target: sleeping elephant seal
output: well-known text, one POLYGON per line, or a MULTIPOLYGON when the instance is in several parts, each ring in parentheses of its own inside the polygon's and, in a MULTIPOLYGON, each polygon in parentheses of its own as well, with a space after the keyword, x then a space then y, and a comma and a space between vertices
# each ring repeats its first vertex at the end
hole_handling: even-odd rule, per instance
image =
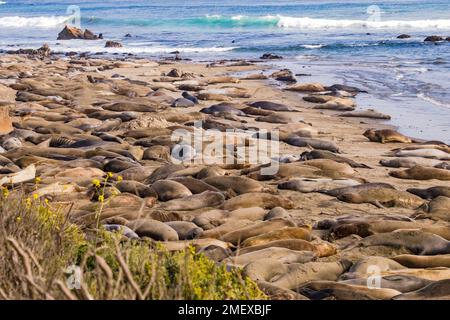
POLYGON ((175 199, 187 197, 192 195, 191 191, 182 184, 175 181, 169 180, 158 180, 150 186, 158 196, 158 200, 163 201, 167 201, 175 199))
POLYGON ((296 290, 312 299, 329 299, 331 298, 339 300, 388 300, 401 294, 401 292, 390 288, 375 288, 377 289, 370 288, 365 284, 360 285, 348 283, 329 281, 311 281, 296 290))
POLYGON ((239 249, 240 254, 244 254, 257 251, 268 248, 272 247, 276 247, 287 248, 292 250, 301 251, 310 251, 315 253, 319 257, 326 257, 331 256, 337 253, 337 250, 335 246, 331 244, 324 241, 319 243, 315 243, 300 239, 289 239, 287 240, 277 240, 273 241, 263 244, 239 249))
POLYGON ((224 195, 221 193, 210 191, 205 191, 205 192, 198 194, 193 195, 182 198, 174 199, 160 204, 160 208, 166 210, 181 211, 202 209, 200 208, 214 207, 218 206, 224 203, 225 199, 224 195))
POLYGON ((249 178, 241 176, 215 176, 203 179, 203 183, 204 182, 210 185, 223 191, 228 191, 230 190, 237 195, 241 195, 246 193, 259 192, 264 192, 269 191, 269 188, 263 184, 259 182, 249 178))
POLYGON ((437 179, 438 180, 450 181, 450 170, 436 168, 419 166, 414 167, 403 171, 393 171, 389 173, 389 175, 398 178, 402 179, 425 180, 437 179))
POLYGON ((363 135, 373 142, 387 143, 392 142, 406 143, 410 143, 414 142, 410 138, 399 133, 394 130, 389 129, 379 130, 369 129, 363 133, 363 135))
POLYGON ((436 300, 440 299, 445 300, 450 300, 450 279, 445 279, 438 281, 434 282, 418 290, 411 292, 402 294, 397 296, 392 299, 396 300, 436 300))
POLYGON ((176 231, 180 240, 188 240, 195 239, 199 237, 203 231, 204 230, 200 228, 195 224, 191 222, 183 221, 173 221, 169 222, 165 222, 165 223, 176 231))
POLYGON ((411 268, 434 268, 441 267, 450 268, 450 254, 437 255, 431 256, 422 256, 403 254, 404 255, 399 255, 392 258, 395 261, 406 267, 411 268))
POLYGON ((256 102, 248 103, 249 106, 260 109, 279 112, 280 111, 295 111, 295 110, 288 106, 283 104, 271 102, 269 101, 258 101, 256 102))
POLYGON ((270 231, 270 232, 251 237, 242 242, 242 247, 246 247, 265 244, 266 243, 277 240, 296 239, 300 239, 308 241, 311 241, 312 237, 311 234, 311 230, 307 228, 295 227, 288 227, 282 229, 270 231))
POLYGON ((223 263, 239 266, 244 266, 252 262, 264 259, 274 259, 282 263, 304 263, 309 262, 315 260, 316 257, 314 253, 310 251, 299 251, 291 250, 286 248, 274 247, 264 249, 244 254, 240 254, 232 257, 227 258, 221 261, 223 263))
MULTIPOLYGON (((390 276, 384 276, 380 278, 380 288, 387 289, 391 289, 396 290, 402 293, 409 292, 420 289, 433 282, 429 280, 424 279, 413 276, 405 275, 392 275, 390 276)), ((370 279, 366 278, 358 278, 356 279, 351 279, 338 282, 340 283, 353 285, 364 286, 367 288, 368 283, 370 283, 370 279)))
POLYGON ((426 167, 434 167, 438 165, 443 163, 442 161, 434 159, 423 158, 419 157, 398 157, 400 158, 388 159, 383 159, 378 162, 382 165, 382 166, 396 168, 412 168, 418 165, 426 167))
POLYGON ((352 263, 346 260, 342 260, 337 262, 310 262, 302 264, 295 263, 287 265, 287 272, 276 278, 276 280, 271 282, 275 285, 287 289, 295 289, 304 284, 311 281, 320 280, 336 281, 342 273, 344 273, 350 266, 352 263))
POLYGON ((450 241, 447 240, 437 235, 430 233, 414 229, 412 230, 403 229, 388 233, 375 234, 367 237, 361 240, 355 245, 351 245, 350 247, 358 247, 380 246, 403 247, 418 255, 429 255, 446 254, 450 253, 450 241))
POLYGON ((395 189, 392 185, 385 183, 364 183, 366 184, 355 185, 357 186, 343 187, 330 190, 326 190, 320 191, 321 193, 326 194, 330 196, 337 197, 344 194, 348 193, 359 192, 363 191, 374 190, 382 188, 389 188, 395 190, 395 189))
POLYGON ((450 199, 450 187, 446 186, 438 186, 434 187, 431 187, 427 189, 423 189, 413 188, 407 189, 407 191, 420 197, 426 200, 431 200, 437 197, 442 196, 449 197, 450 199))
POLYGON ((369 203, 381 208, 390 207, 397 207, 417 209, 426 202, 422 199, 405 191, 401 191, 388 188, 381 188, 379 189, 371 189, 366 191, 354 192, 346 193, 338 196, 337 198, 342 201, 349 203, 361 204, 364 203, 369 203))
POLYGON ((285 142, 290 145, 300 147, 311 147, 315 149, 323 150, 327 150, 331 152, 337 153, 341 153, 339 149, 333 142, 322 140, 311 138, 301 137, 297 135, 292 135, 287 138, 285 142))
POLYGON ((152 188, 139 182, 131 180, 123 180, 119 182, 114 186, 122 193, 131 193, 143 198, 148 197, 157 197, 157 195, 152 188))
POLYGON ((241 208, 256 207, 260 207, 266 209, 271 209, 275 207, 282 207, 286 209, 291 209, 295 207, 293 201, 285 197, 281 196, 264 193, 246 193, 239 196, 232 198, 228 200, 223 204, 222 209, 232 211, 241 208))
POLYGON ((171 227, 159 221, 151 219, 144 218, 142 219, 137 219, 130 222, 125 225, 135 232, 138 236, 142 237, 144 236, 149 237, 155 240, 164 241, 178 241, 178 235, 176 231, 171 227))
POLYGON ((288 220, 278 219, 277 220, 265 221, 254 224, 248 226, 228 233, 222 236, 220 240, 232 243, 236 245, 240 243, 249 238, 268 233, 268 232, 288 227, 295 227, 295 223, 288 220))
POLYGON ((364 164, 355 162, 354 160, 341 156, 329 151, 325 150, 313 150, 311 151, 307 151, 302 153, 301 156, 301 160, 306 161, 304 160, 323 159, 327 159, 335 161, 341 163, 346 163, 350 165, 351 167, 356 168, 368 168, 368 169, 372 168, 364 164))

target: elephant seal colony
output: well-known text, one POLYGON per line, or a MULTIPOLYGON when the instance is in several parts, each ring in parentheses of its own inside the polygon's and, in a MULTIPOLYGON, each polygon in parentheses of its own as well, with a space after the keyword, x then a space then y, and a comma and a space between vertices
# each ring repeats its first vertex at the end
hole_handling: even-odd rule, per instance
POLYGON ((427 141, 405 136, 379 120, 390 118, 374 110, 358 112, 356 98, 363 90, 338 84, 331 86, 303 83, 289 87, 278 74, 268 67, 249 61, 202 64, 166 59, 155 61, 133 57, 111 59, 100 56, 32 56, 10 54, 0 56, 0 186, 12 197, 24 191, 51 206, 70 213, 69 220, 87 231, 98 226, 108 232, 122 232, 124 240, 157 242, 173 252, 191 247, 228 268, 242 268, 245 275, 253 279, 268 296, 298 299, 450 299, 450 146, 440 141, 427 141), (279 137, 278 152, 262 160, 250 161, 239 153, 240 147, 249 150, 275 137, 279 137), (212 146, 218 137, 222 139, 215 153, 205 156, 204 151, 212 146), (190 144, 181 139, 180 132, 193 138, 190 144), (371 118, 370 123, 360 122, 362 117, 371 118), (276 164, 276 170, 263 172, 276 164))

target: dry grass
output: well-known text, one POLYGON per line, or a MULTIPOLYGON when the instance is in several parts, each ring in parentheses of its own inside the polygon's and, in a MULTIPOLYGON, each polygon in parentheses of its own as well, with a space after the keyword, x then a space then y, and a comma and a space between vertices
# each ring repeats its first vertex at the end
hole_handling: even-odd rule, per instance
POLYGON ((219 266, 201 254, 195 253, 193 249, 174 253, 168 252, 160 246, 144 241, 125 241, 120 234, 113 234, 105 231, 95 232, 96 237, 86 237, 90 230, 82 230, 77 226, 69 222, 67 213, 51 210, 47 204, 38 200, 3 194, 0 198, 0 282, 0 299, 265 299, 266 297, 250 279, 244 278, 239 270, 227 271, 224 266, 219 266), (77 279, 67 273, 69 266, 79 267, 81 276, 78 283, 70 280, 77 279), (70 289, 71 284, 79 284, 78 289, 70 289))

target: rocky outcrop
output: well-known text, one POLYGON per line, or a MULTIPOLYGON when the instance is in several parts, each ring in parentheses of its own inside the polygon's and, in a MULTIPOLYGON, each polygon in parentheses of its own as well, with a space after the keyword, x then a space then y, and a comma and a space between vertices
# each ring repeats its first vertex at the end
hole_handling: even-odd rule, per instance
POLYGON ((71 40, 76 39, 91 40, 95 40, 103 38, 101 37, 96 35, 91 31, 87 29, 83 31, 83 30, 78 28, 66 25, 62 31, 58 34, 58 36, 57 40, 71 40))
POLYGON ((124 46, 119 42, 113 41, 107 41, 105 45, 105 48, 120 48, 124 46))
POLYGON ((444 39, 443 37, 439 36, 429 36, 427 37, 426 37, 424 41, 427 42, 434 42, 443 41, 444 39))
POLYGON ((397 39, 406 39, 411 38, 411 36, 407 34, 402 34, 398 36, 397 35, 397 39))
POLYGON ((42 57, 46 57, 50 56, 51 52, 51 50, 47 44, 44 44, 43 46, 38 49, 21 49, 17 50, 7 51, 8 54, 21 54, 32 55, 42 57))
POLYGON ((264 54, 259 58, 262 59, 268 60, 277 59, 283 59, 283 57, 282 56, 270 53, 266 53, 264 54))

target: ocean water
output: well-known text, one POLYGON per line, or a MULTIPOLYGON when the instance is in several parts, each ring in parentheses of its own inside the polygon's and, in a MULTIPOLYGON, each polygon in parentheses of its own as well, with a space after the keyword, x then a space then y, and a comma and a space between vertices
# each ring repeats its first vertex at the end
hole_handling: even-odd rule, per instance
POLYGON ((266 51, 284 56, 283 61, 270 61, 274 68, 289 67, 295 72, 312 75, 298 77, 299 81, 308 82, 319 81, 328 85, 339 83, 361 87, 370 92, 357 97, 359 108, 371 107, 394 116, 388 123, 399 127, 399 131, 417 137, 442 140, 450 143, 450 42, 424 43, 423 39, 430 34, 450 37, 450 0, 382 0, 378 1, 358 0, 228 0, 180 0, 128 1, 108 0, 52 1, 0 0, 0 49, 36 48, 46 42, 56 51, 130 53, 153 57, 165 56, 178 49, 183 57, 199 60, 257 58, 266 51), (105 40, 92 41, 56 41, 57 35, 65 23, 76 24, 104 35, 105 40), (104 49, 106 39, 119 40, 124 44, 124 48, 104 49), (404 40, 395 39, 401 33, 411 34, 411 38, 404 40))

